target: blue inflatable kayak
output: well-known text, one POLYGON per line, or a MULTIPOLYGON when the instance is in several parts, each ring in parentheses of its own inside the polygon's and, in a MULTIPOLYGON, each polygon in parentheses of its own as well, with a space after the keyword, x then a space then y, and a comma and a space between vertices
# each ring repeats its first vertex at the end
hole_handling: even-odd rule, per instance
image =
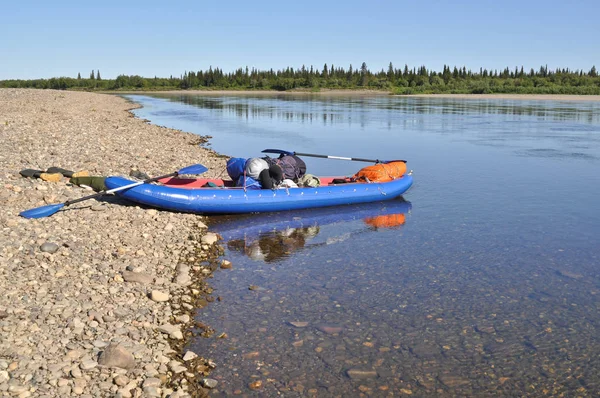
MULTIPOLYGON (((333 184, 333 178, 321 178, 322 185, 316 188, 310 187, 269 190, 248 190, 238 187, 228 187, 227 181, 198 179, 190 180, 173 179, 162 182, 167 185, 144 184, 115 193, 131 201, 153 207, 175 211, 202 214, 228 214, 272 212, 352 204, 375 202, 390 200, 400 196, 411 187, 413 180, 411 175, 405 175, 397 179, 382 183, 351 183, 333 184), (219 187, 203 186, 210 182, 219 187)), ((108 190, 131 184, 135 181, 120 177, 109 177, 104 181, 108 190)))

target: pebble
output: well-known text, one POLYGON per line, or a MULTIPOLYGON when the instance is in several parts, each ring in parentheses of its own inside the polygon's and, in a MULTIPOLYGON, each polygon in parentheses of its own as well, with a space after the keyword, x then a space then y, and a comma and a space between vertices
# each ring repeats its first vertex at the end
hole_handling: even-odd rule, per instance
POLYGON ((302 328, 307 327, 309 323, 307 322, 288 322, 293 326, 298 328, 302 328))
POLYGON ((8 391, 14 395, 17 395, 25 392, 28 391, 28 386, 18 385, 13 384, 8 387, 8 391))
POLYGON ((185 323, 183 324, 190 322, 190 316, 186 314, 178 316, 175 318, 177 322, 181 323, 185 323))
POLYGON ((150 296, 151 299, 156 302, 165 302, 169 300, 169 294, 156 290, 152 290, 150 296))
POLYGON ((86 360, 82 362, 81 361, 80 368, 83 370, 90 370, 98 366, 98 364, 96 361, 90 360, 86 360))
POLYGON ((194 359, 198 357, 199 356, 195 353, 191 351, 187 351, 183 357, 184 362, 185 361, 189 361, 194 359))
POLYGON ((375 370, 365 369, 367 370, 363 369, 352 368, 347 370, 346 373, 351 379, 362 379, 377 378, 378 376, 377 372, 375 370))
POLYGON ((175 360, 174 360, 170 362, 169 363, 169 368, 173 373, 178 374, 186 371, 188 369, 179 362, 175 360))
POLYGON ((161 397, 161 391, 159 388, 153 387, 144 387, 143 392, 145 397, 161 397))
POLYGON ((125 369, 133 368, 135 365, 135 360, 133 355, 126 349, 122 346, 118 344, 109 344, 102 352, 99 357, 98 363, 103 366, 110 367, 117 367, 125 369))
POLYGON ((59 248, 58 244, 50 242, 45 242, 40 246, 40 250, 43 252, 51 253, 51 254, 56 252, 59 248))
POLYGON ((201 243, 208 245, 211 245, 217 242, 219 238, 218 239, 218 235, 214 233, 208 232, 201 238, 201 243))
POLYGON ((123 375, 118 375, 114 377, 113 382, 118 386, 124 386, 128 384, 129 383, 129 379, 127 376, 123 375))
POLYGON ((211 389, 215 388, 218 384, 218 381, 214 379, 208 378, 203 378, 200 382, 201 385, 206 388, 211 389))
POLYGON ((73 378, 78 378, 82 377, 82 373, 80 369, 76 367, 70 371, 71 376, 75 377, 73 378))
POLYGON ((179 340, 183 339, 183 335, 181 331, 179 326, 174 325, 170 324, 165 324, 158 327, 158 330, 163 333, 168 334, 171 338, 179 340))
POLYGON ((340 326, 323 325, 319 325, 318 327, 317 325, 317 329, 327 334, 337 334, 341 332, 342 332, 343 328, 340 326))
POLYGON ((154 278, 150 275, 141 272, 123 271, 122 274, 124 281, 129 282, 133 282, 143 284, 149 284, 153 282, 154 278))
POLYGON ((160 379, 156 378, 147 378, 143 383, 143 387, 159 387, 162 383, 160 379))
POLYGON ((260 380, 256 380, 256 381, 249 383, 248 387, 253 390, 257 390, 262 389, 263 386, 263 382, 260 380))

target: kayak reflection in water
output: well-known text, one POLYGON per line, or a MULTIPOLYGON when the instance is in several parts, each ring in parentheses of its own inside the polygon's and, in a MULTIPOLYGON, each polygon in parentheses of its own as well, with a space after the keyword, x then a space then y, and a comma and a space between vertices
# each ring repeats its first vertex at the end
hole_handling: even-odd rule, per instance
MULTIPOLYGON (((230 240, 227 244, 229 250, 236 251, 244 254, 255 261, 263 261, 267 263, 272 263, 287 257, 299 250, 306 247, 310 240, 316 237, 320 231, 318 224, 310 227, 289 228, 262 233, 255 239, 249 239, 245 238, 230 240)), ((369 228, 328 238, 323 242, 309 244, 308 247, 328 245, 344 241, 356 234, 383 228, 391 229, 399 227, 405 223, 405 215, 401 213, 397 214, 393 214, 381 215, 373 217, 368 217, 362 220, 369 228)))
POLYGON ((229 249, 241 252, 254 260, 259 260, 268 263, 275 262, 281 259, 289 256, 294 252, 305 247, 306 243, 317 235, 320 229, 318 225, 309 227, 295 228, 288 228, 280 231, 276 231, 260 234, 258 238, 249 242, 245 239, 240 239, 232 240, 227 243, 229 249))
POLYGON ((300 210, 293 213, 285 212, 266 213, 244 216, 213 218, 212 231, 221 235, 232 254, 237 253, 247 256, 256 261, 271 263, 283 260, 300 250, 334 244, 362 234, 382 230, 394 230, 404 225, 406 218, 412 207, 411 203, 399 197, 391 201, 315 209, 300 210))

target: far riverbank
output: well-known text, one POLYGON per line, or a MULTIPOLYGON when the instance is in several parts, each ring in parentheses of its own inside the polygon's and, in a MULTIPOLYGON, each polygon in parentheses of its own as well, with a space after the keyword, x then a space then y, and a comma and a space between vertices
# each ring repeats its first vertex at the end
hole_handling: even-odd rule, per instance
MULTIPOLYGON (((153 95, 203 95, 207 96, 218 95, 244 95, 261 96, 280 95, 303 96, 311 95, 328 96, 380 96, 395 95, 388 91, 376 90, 331 90, 309 91, 305 90, 299 91, 253 90, 169 90, 165 91, 118 91, 120 92, 109 91, 104 93, 111 94, 130 94, 153 95)), ((461 99, 488 99, 511 100, 543 100, 566 101, 592 101, 596 102, 600 101, 600 95, 558 95, 550 94, 546 95, 538 94, 415 94, 413 95, 402 95, 402 97, 440 98, 461 99)))

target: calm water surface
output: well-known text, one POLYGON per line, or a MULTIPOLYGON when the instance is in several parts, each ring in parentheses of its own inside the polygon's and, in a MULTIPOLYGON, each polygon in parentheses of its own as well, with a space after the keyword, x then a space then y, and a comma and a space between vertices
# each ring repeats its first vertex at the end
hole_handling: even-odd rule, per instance
MULTIPOLYGON (((233 156, 260 156, 261 149, 274 148, 321 154, 385 159, 408 159, 408 168, 414 170, 415 183, 402 199, 384 203, 288 213, 231 217, 211 217, 211 227, 225 238, 226 256, 234 268, 217 272, 211 283, 218 300, 199 310, 196 318, 216 329, 213 337, 194 340, 190 348, 219 362, 211 376, 219 381, 214 395, 357 396, 411 395, 416 396, 599 396, 600 383, 600 103, 588 102, 423 99, 390 97, 182 96, 163 97, 129 96, 144 106, 135 113, 153 123, 211 136, 211 149, 233 156)), ((310 173, 351 175, 366 164, 305 158, 310 173)))

